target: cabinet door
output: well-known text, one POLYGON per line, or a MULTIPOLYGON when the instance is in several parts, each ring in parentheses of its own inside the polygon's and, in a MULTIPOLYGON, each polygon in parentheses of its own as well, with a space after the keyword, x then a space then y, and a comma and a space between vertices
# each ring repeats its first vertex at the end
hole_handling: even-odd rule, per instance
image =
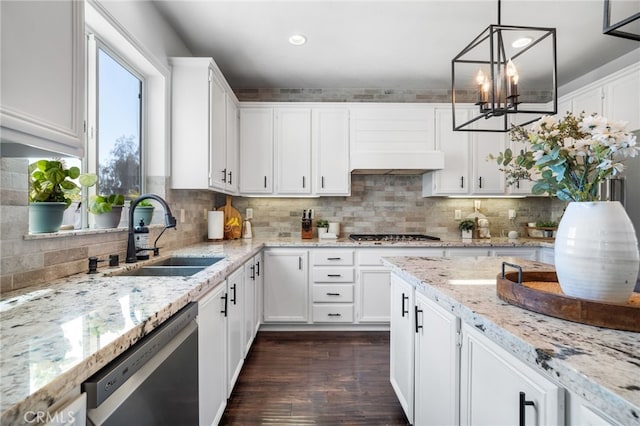
POLYGON ((415 413, 414 424, 422 426, 454 425, 458 424, 459 364, 458 338, 459 334, 459 319, 420 293, 416 293, 415 304, 418 313, 416 317, 415 368, 415 413))
POLYGON ((245 350, 244 337, 244 284, 243 280, 244 274, 244 268, 240 268, 227 277, 228 308, 227 339, 227 367, 228 393, 229 397, 241 370, 243 363, 245 350))
POLYGON ((603 114, 611 120, 622 121, 628 121, 627 130, 636 130, 640 129, 640 64, 627 72, 613 78, 604 85, 604 109, 603 114))
POLYGON ((244 335, 245 353, 248 353, 255 336, 256 328, 256 321, 255 317, 256 313, 255 307, 257 290, 256 285, 256 266, 253 258, 244 264, 244 295, 244 335))
POLYGON ((361 268, 359 271, 358 284, 358 322, 363 323, 375 322, 374 323, 382 322, 386 323, 390 321, 390 305, 389 301, 390 287, 390 273, 387 268, 361 268))
POLYGON ((277 181, 276 192, 280 194, 311 194, 311 113, 309 109, 276 109, 275 115, 276 123, 275 141, 276 145, 276 163, 277 181))
MULTIPOLYGON (((503 195, 505 191, 505 180, 504 173, 500 171, 495 160, 488 160, 489 155, 495 155, 505 150, 507 141, 505 133, 489 132, 473 132, 472 140, 473 142, 472 165, 473 173, 472 192, 476 194, 494 194, 503 195)), ((484 124, 482 120, 476 123, 476 128, 482 128, 484 124)))
POLYGON ((264 322, 307 322, 309 317, 308 312, 308 256, 307 251, 299 250, 271 250, 264 253, 264 318, 264 322))
MULTIPOLYGON (((436 142, 436 149, 444 153, 445 169, 425 174, 425 177, 432 177, 431 187, 432 193, 427 195, 464 194, 469 192, 470 184, 469 180, 470 176, 469 172, 470 168, 469 160, 470 156, 470 133, 461 131, 452 131, 453 121, 451 108, 445 109, 436 109, 435 114, 436 142)), ((462 120, 466 120, 467 112, 463 110, 458 113, 463 115, 462 120)))
POLYGON ((240 176, 239 187, 240 193, 249 194, 271 194, 273 190, 273 110, 269 108, 240 108, 240 176))
POLYGON ((254 336, 258 331, 259 327, 263 320, 263 305, 264 283, 264 275, 263 271, 264 267, 263 256, 263 251, 254 256, 255 272, 256 297, 255 306, 255 325, 254 336))
MULTIPOLYGON (((602 98, 603 96, 601 87, 595 87, 572 96, 572 111, 576 116, 583 112, 587 115, 590 115, 594 113, 602 114, 602 98)), ((564 113, 560 113, 561 116, 564 116, 564 113)))
POLYGON ((350 195, 349 143, 349 113, 347 109, 313 109, 312 114, 312 136, 313 158, 314 193, 322 195, 350 195))
POLYGON ((390 379, 392 386, 409 422, 414 424, 414 335, 415 325, 414 302, 414 290, 412 286, 392 273, 391 277, 390 308, 391 313, 390 336, 390 379))
POLYGON ((204 425, 218 424, 225 409, 227 397, 226 345, 227 329, 227 318, 228 306, 226 281, 201 299, 198 303, 198 360, 199 382, 199 424, 204 425))
POLYGON ((551 426, 564 424, 564 395, 563 390, 513 356, 468 325, 463 323, 462 332, 463 336, 461 360, 461 414, 460 425, 490 425, 494 426, 519 424, 520 410, 524 410, 525 422, 526 426, 543 425, 551 426), (529 400, 533 405, 523 404, 529 400))
POLYGON ((210 146, 209 150, 210 154, 210 164, 209 185, 213 188, 224 191, 226 187, 227 176, 226 155, 226 122, 227 124, 226 111, 227 97, 223 86, 213 74, 211 70, 209 74, 210 102, 210 116, 209 120, 210 146))
POLYGON ((239 170, 238 165, 238 147, 239 143, 238 136, 238 108, 231 97, 227 95, 226 100, 226 176, 225 188, 227 193, 236 194, 238 191, 239 170))
POLYGON ((84 1, 65 0, 61 1, 0 1, 0 36, 2 57, 0 75, 0 93, 2 93, 0 111, 0 123, 2 127, 2 142, 18 143, 58 153, 81 157, 84 149, 85 40, 84 27, 84 1))

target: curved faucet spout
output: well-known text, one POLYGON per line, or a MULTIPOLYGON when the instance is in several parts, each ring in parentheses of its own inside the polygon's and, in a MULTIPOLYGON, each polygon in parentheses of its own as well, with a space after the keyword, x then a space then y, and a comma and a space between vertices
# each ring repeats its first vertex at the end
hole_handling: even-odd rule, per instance
POLYGON ((131 201, 130 206, 129 215, 128 238, 127 246, 126 263, 135 263, 137 259, 136 255, 134 229, 135 225, 133 222, 134 218, 134 211, 139 202, 146 199, 152 199, 158 201, 163 207, 165 211, 165 228, 176 228, 176 219, 172 214, 169 206, 165 200, 156 194, 144 194, 131 201))

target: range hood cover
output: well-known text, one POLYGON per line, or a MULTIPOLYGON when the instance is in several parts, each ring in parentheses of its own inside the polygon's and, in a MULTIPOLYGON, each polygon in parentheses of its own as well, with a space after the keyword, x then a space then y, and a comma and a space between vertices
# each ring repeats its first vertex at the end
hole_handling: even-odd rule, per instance
POLYGON ((379 153, 359 153, 356 159, 352 157, 351 162, 352 173, 361 175, 370 174, 418 175, 430 171, 444 169, 444 153, 437 151, 426 151, 428 152, 404 153, 393 152, 379 153))

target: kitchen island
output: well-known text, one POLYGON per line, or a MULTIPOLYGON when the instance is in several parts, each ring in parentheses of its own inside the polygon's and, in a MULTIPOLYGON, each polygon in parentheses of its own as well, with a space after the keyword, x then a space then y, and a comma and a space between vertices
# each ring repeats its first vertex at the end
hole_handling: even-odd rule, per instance
MULTIPOLYGON (((567 411, 571 411, 572 398, 578 397, 599 410, 611 419, 624 425, 640 425, 640 334, 595 327, 567 321, 528 311, 511 305, 499 299, 496 293, 496 278, 504 261, 521 265, 524 271, 538 271, 553 270, 550 265, 510 257, 475 257, 453 258, 399 257, 385 259, 394 274, 431 300, 492 341, 540 374, 569 391, 567 398, 567 411)), ((567 416, 569 424, 581 424, 567 416)))

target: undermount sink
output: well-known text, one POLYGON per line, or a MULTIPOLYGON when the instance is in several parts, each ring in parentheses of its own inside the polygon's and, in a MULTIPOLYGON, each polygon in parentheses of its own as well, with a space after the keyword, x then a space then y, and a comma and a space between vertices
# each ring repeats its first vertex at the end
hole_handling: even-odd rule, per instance
POLYGON ((224 257, 198 257, 174 256, 162 260, 142 267, 117 274, 119 276, 191 276, 224 259, 224 257))
POLYGON ((149 266, 165 266, 174 267, 191 266, 206 267, 214 264, 224 259, 224 257, 220 257, 216 256, 212 257, 200 257, 178 256, 172 256, 161 261, 155 262, 149 266))

